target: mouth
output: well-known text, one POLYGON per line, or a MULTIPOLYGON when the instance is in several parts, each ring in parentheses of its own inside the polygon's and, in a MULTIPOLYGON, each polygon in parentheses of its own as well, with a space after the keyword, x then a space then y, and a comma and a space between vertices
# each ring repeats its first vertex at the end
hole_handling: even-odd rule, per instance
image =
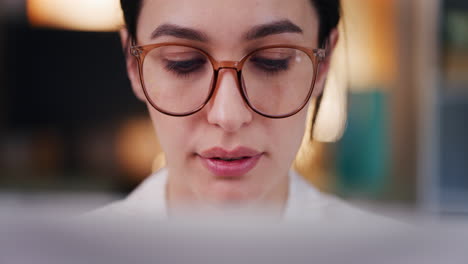
POLYGON ((250 158, 252 157, 246 157, 232 158, 228 158, 212 157, 214 158, 210 158, 214 160, 229 161, 229 162, 234 161, 246 159, 250 158))
POLYGON ((207 150, 198 155, 204 167, 214 175, 218 177, 227 177, 234 178, 243 176, 255 167, 263 155, 265 153, 244 147, 239 147, 231 151, 226 150, 222 148, 216 147, 207 150))

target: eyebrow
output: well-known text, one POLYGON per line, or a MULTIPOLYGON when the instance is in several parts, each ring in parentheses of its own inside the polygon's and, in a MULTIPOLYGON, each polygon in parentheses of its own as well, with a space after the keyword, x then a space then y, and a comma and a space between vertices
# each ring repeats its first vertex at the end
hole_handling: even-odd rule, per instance
POLYGON ((152 32, 151 37, 151 39, 155 39, 162 36, 172 36, 185 39, 203 42, 207 42, 208 41, 208 37, 203 33, 194 29, 183 27, 177 25, 171 24, 163 24, 159 26, 152 32))
POLYGON ((298 26, 287 19, 282 20, 269 23, 256 26, 250 30, 245 34, 245 40, 252 40, 265 37, 271 35, 279 34, 284 33, 298 33, 302 34, 303 30, 298 26))
MULTIPOLYGON (((279 34, 284 33, 303 33, 303 30, 298 26, 287 19, 283 19, 285 20, 276 21, 256 26, 251 29, 244 35, 244 39, 249 40, 253 40, 265 37, 271 35, 279 34)), ((208 36, 204 33, 200 31, 190 28, 180 26, 173 24, 162 24, 155 29, 151 34, 151 39, 155 39, 162 36, 169 36, 196 41, 204 42, 208 42, 209 40, 208 36)))

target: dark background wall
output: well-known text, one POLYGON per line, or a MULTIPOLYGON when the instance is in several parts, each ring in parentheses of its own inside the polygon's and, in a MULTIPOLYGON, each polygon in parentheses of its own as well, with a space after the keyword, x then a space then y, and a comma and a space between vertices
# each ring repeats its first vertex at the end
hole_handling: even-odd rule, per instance
POLYGON ((2 188, 17 188, 45 186, 60 188, 119 188, 120 182, 124 182, 121 186, 127 186, 125 173, 119 169, 115 154, 116 132, 123 121, 145 114, 145 106, 133 96, 126 73, 123 54, 118 33, 109 33, 77 32, 31 28, 25 20, 19 21, 3 22, 1 53, 3 57, 1 78, 2 98, 1 142, 2 146, 0 165, 0 182, 2 188))

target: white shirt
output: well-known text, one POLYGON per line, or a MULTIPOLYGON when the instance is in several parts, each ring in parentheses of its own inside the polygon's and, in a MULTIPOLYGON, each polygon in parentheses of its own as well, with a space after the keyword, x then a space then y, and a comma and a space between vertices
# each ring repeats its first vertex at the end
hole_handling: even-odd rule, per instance
MULTIPOLYGON (((368 223, 389 222, 394 222, 387 219, 358 209, 346 203, 338 198, 321 192, 307 182, 296 172, 290 169, 289 174, 290 181, 287 201, 283 219, 286 220, 312 220, 327 223, 330 221, 346 222, 346 224, 361 224, 363 221, 368 223)), ((166 186, 168 174, 167 169, 162 169, 147 178, 130 194, 124 199, 92 212, 91 215, 114 218, 119 216, 128 217, 143 216, 161 220, 167 219, 166 194, 166 186)))

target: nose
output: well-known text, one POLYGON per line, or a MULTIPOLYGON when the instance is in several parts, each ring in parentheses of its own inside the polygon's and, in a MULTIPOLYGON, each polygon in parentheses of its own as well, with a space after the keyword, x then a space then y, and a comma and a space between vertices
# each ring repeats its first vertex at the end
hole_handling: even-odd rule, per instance
POLYGON ((210 102, 208 105, 208 109, 207 118, 209 123, 220 127, 227 132, 234 132, 251 122, 253 115, 252 111, 243 99, 239 89, 239 85, 237 78, 237 72, 233 69, 226 69, 219 69, 217 82, 215 85, 215 90, 210 102))

